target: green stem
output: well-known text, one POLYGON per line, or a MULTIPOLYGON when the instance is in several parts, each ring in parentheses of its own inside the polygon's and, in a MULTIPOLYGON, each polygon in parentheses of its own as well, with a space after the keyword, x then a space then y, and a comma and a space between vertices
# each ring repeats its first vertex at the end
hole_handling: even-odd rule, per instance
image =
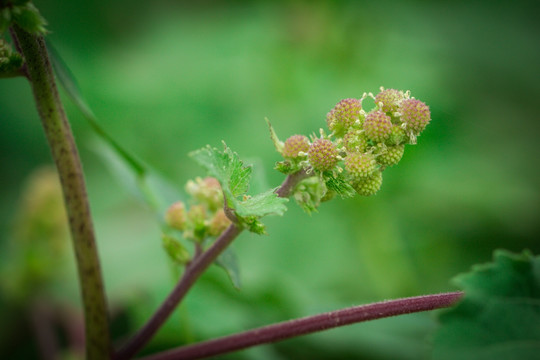
POLYGON ((44 39, 41 35, 33 35, 14 25, 12 29, 12 33, 26 62, 27 76, 32 88, 38 112, 61 180, 69 221, 77 264, 84 308, 86 336, 86 351, 87 359, 109 359, 111 355, 111 348, 109 332, 107 307, 104 288, 90 211, 81 164, 78 153, 63 106, 60 100, 44 39))

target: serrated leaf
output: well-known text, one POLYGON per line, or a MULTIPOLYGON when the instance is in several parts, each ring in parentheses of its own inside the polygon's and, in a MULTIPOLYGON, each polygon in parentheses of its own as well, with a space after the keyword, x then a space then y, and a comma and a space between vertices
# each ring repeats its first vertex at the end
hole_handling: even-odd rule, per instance
POLYGON ((442 325, 435 335, 434 340, 433 360, 461 359, 465 360, 518 359, 537 359, 540 347, 540 257, 534 257, 528 252, 513 254, 503 250, 495 251, 493 263, 475 266, 471 272, 455 277, 454 282, 466 292, 463 298, 454 308, 440 314, 439 319, 442 325))
POLYGON ((238 260, 236 254, 232 248, 228 247, 224 252, 222 252, 215 262, 216 266, 217 265, 225 271, 234 287, 238 290, 240 290, 241 286, 240 269, 239 271, 238 260))
POLYGON ((278 153, 282 154, 284 143, 281 141, 279 139, 268 118, 265 118, 265 120, 269 128, 270 134, 271 139, 278 153))
POLYGON ((282 215, 287 209, 286 205, 288 199, 279 197, 274 193, 275 189, 270 189, 270 190, 252 197, 238 203, 236 211, 237 215, 244 217, 249 216, 262 217, 268 215, 282 215))
POLYGON ((237 197, 246 193, 248 189, 252 171, 251 167, 245 167, 237 154, 227 147, 222 151, 207 145, 206 147, 190 153, 190 156, 194 158, 200 165, 207 169, 209 175, 215 177, 220 183, 230 206, 235 206, 237 197))
POLYGON ((332 191, 339 195, 343 198, 347 198, 355 196, 356 193, 353 187, 347 182, 342 174, 338 174, 337 176, 333 176, 335 175, 330 173, 326 173, 324 174, 326 186, 328 191, 332 191))

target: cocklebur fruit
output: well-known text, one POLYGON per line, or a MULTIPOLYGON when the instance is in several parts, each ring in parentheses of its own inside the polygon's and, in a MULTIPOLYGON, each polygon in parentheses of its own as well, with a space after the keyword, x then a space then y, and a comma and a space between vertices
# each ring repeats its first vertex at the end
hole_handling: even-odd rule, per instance
POLYGON ((425 103, 416 99, 407 99, 402 101, 399 108, 399 112, 401 115, 401 121, 406 124, 406 128, 411 130, 415 135, 419 135, 425 128, 430 121, 431 120, 431 116, 429 108, 425 103))
POLYGON ((186 211, 184 203, 179 201, 172 204, 168 209, 165 215, 165 220, 168 225, 173 228, 177 230, 184 231, 186 224, 186 211))
POLYGON ((306 136, 302 135, 293 135, 286 140, 284 144, 282 154, 285 158, 296 159, 299 155, 300 151, 301 152, 307 153, 309 149, 309 140, 306 136))
POLYGON ((375 103, 380 106, 380 110, 386 113, 392 113, 398 110, 399 105, 402 100, 406 98, 403 92, 395 89, 386 89, 383 90, 375 96, 375 103))
POLYGON ((391 166, 397 164, 401 159, 403 155, 405 146, 404 145, 400 145, 386 146, 382 144, 377 145, 376 160, 378 164, 385 166, 391 166))
POLYGON ((354 125, 356 121, 361 119, 361 114, 360 112, 362 108, 360 99, 347 98, 349 99, 344 99, 337 103, 333 109, 327 114, 327 119, 326 119, 328 127, 337 136, 342 136, 348 129, 354 125))
POLYGON ((382 171, 377 171, 369 177, 365 178, 360 181, 353 183, 353 187, 359 195, 366 196, 370 196, 375 194, 380 188, 382 184, 382 171))
POLYGON ((349 153, 345 159, 345 169, 354 181, 369 177, 377 170, 377 163, 374 156, 372 154, 354 153, 349 153))
POLYGON ((361 153, 366 151, 368 145, 366 136, 363 131, 352 128, 343 136, 343 144, 345 148, 348 152, 359 152, 361 153))
POLYGON ((319 139, 314 140, 309 149, 308 154, 308 158, 309 162, 314 169, 320 171, 325 171, 329 170, 333 168, 337 165, 338 159, 338 152, 334 144, 330 140, 326 139, 319 139))
POLYGON ((383 112, 378 110, 376 111, 371 111, 366 117, 363 127, 365 131, 366 137, 376 143, 383 142, 390 136, 392 129, 393 124, 392 124, 390 116, 387 115, 383 112))

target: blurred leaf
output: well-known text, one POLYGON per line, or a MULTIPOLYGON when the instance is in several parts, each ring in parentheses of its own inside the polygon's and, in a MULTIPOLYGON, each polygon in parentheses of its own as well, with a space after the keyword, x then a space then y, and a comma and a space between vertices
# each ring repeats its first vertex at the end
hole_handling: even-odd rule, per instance
POLYGON ((169 256, 176 264, 181 265, 185 265, 191 258, 189 253, 185 247, 177 240, 169 235, 163 234, 162 237, 162 243, 164 248, 169 256))
POLYGON ((530 359, 537 358, 540 348, 540 257, 534 257, 528 250, 518 255, 499 249, 494 255, 494 262, 475 266, 471 272, 455 277, 454 282, 466 292, 463 300, 455 307, 441 314, 439 319, 443 326, 435 334, 433 359, 472 359, 476 360, 491 359, 530 359))
POLYGON ((239 268, 237 255, 231 247, 229 247, 222 252, 215 262, 215 264, 222 268, 226 272, 234 287, 238 290, 240 290, 241 286, 240 272, 239 268))
POLYGON ((172 185, 167 180, 137 159, 117 143, 98 123, 96 117, 83 96, 73 74, 52 45, 47 41, 47 47, 50 53, 51 61, 57 78, 69 97, 79 109, 93 129, 103 142, 96 146, 97 151, 110 167, 111 171, 119 179, 121 184, 126 185, 131 192, 138 196, 157 212, 160 217, 169 204, 179 199, 179 195, 172 185))

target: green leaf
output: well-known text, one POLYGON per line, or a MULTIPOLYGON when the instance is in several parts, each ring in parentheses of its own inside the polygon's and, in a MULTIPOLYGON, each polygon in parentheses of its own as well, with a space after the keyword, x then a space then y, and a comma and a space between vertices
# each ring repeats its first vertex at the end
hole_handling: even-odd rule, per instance
POLYGON ((234 210, 240 224, 249 230, 258 234, 264 234, 264 225, 258 219, 266 215, 282 215, 286 209, 285 203, 287 199, 277 197, 273 189, 251 197, 246 195, 248 189, 252 171, 251 167, 245 167, 237 154, 227 147, 222 151, 212 147, 207 146, 190 154, 200 165, 207 169, 209 175, 215 177, 220 183, 227 201, 227 206, 234 210))
POLYGON ((246 193, 249 187, 249 182, 252 170, 251 167, 247 167, 243 166, 243 162, 239 159, 238 155, 224 144, 224 152, 209 146, 190 153, 190 156, 194 158, 200 165, 207 169, 209 175, 214 177, 220 182, 224 193, 230 206, 234 206, 237 197, 246 193))
POLYGON ((261 217, 268 215, 283 215, 287 209, 285 205, 288 201, 288 199, 279 197, 274 193, 275 189, 270 189, 270 190, 252 197, 249 197, 238 203, 236 211, 237 215, 244 217, 250 216, 261 217))
POLYGON ((470 273, 457 276, 453 282, 465 291, 465 295, 458 305, 440 315, 439 320, 442 325, 435 335, 434 344, 433 359, 442 360, 450 359, 473 360, 537 359, 540 351, 540 257, 534 257, 528 250, 520 254, 515 254, 499 249, 494 255, 494 262, 475 266, 470 273))
POLYGON ((162 243, 165 250, 168 255, 175 263, 179 265, 183 265, 187 264, 190 260, 190 255, 186 248, 182 244, 182 243, 177 240, 169 235, 163 234, 162 237, 162 243))
POLYGON ((96 117, 84 97, 73 74, 49 41, 47 47, 56 76, 68 96, 79 109, 92 128, 101 140, 95 147, 98 154, 102 156, 114 175, 118 178, 120 183, 146 203, 155 211, 158 218, 162 221, 162 216, 166 207, 181 198, 176 189, 162 176, 140 161, 121 146, 100 126, 96 117))
POLYGON ((227 274, 231 282, 236 289, 240 291, 241 285, 240 272, 239 268, 237 255, 231 247, 229 247, 222 252, 215 262, 215 264, 222 268, 227 274))

